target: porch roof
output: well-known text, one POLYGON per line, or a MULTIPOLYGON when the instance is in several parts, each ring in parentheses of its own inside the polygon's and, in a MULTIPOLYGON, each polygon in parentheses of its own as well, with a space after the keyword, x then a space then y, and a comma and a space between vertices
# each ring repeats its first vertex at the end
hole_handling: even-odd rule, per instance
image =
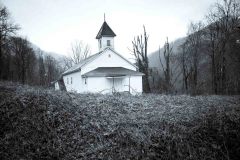
POLYGON ((143 76, 144 74, 140 72, 132 70, 127 69, 122 67, 99 67, 95 69, 82 75, 84 77, 112 77, 129 76, 143 76))

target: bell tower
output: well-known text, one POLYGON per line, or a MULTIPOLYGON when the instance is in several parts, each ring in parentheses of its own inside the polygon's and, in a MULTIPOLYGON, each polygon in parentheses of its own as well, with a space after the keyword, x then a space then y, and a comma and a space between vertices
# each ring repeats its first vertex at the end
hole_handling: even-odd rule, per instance
POLYGON ((96 38, 98 41, 99 52, 100 51, 101 51, 106 48, 108 47, 114 49, 114 38, 116 35, 109 26, 105 20, 105 14, 104 16, 104 21, 96 37, 96 38))

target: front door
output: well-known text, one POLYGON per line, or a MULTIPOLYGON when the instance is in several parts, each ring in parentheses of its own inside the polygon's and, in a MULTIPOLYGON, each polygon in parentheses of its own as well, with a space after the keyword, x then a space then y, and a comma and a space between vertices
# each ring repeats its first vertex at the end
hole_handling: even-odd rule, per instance
POLYGON ((122 92, 124 87, 123 84, 123 77, 114 77, 113 80, 113 91, 118 92, 122 92))

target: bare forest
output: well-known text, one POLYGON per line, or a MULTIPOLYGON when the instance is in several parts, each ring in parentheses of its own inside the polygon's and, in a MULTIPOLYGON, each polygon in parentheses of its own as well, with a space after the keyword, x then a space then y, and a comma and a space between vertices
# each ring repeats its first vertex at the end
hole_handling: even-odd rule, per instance
MULTIPOLYGON (((53 81, 59 78, 62 72, 71 66, 74 61, 69 58, 62 56, 54 55, 56 54, 47 53, 42 50, 30 42, 27 38, 19 36, 17 33, 21 29, 20 26, 14 23, 13 22, 10 16, 10 13, 6 7, 0 5, 0 79, 4 81, 8 81, 19 82, 23 84, 27 84, 29 85, 49 87, 53 81)), ((77 47, 73 45, 73 51, 77 47)))
POLYGON ((153 92, 170 93, 182 93, 194 95, 205 94, 240 94, 240 81, 239 83, 240 75, 240 45, 239 41, 240 37, 240 6, 239 1, 231 0, 226 1, 222 1, 213 5, 209 12, 201 22, 192 22, 189 24, 187 36, 178 40, 174 43, 170 43, 166 40, 165 45, 156 52, 149 56, 149 61, 150 65, 149 69, 150 75, 149 80, 151 84, 151 88, 153 92))

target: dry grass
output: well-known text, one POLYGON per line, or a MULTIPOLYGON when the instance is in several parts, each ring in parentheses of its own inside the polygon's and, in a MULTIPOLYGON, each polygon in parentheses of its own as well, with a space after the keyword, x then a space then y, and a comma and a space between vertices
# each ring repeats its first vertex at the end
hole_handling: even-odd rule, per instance
POLYGON ((199 160, 210 159, 239 159, 240 155, 240 96, 204 96, 192 97, 184 95, 178 96, 172 96, 149 94, 138 96, 118 95, 70 94, 63 92, 28 87, 5 82, 0 82, 0 123, 1 127, 0 138, 0 156, 3 159, 163 159, 184 160, 188 159, 199 160))

